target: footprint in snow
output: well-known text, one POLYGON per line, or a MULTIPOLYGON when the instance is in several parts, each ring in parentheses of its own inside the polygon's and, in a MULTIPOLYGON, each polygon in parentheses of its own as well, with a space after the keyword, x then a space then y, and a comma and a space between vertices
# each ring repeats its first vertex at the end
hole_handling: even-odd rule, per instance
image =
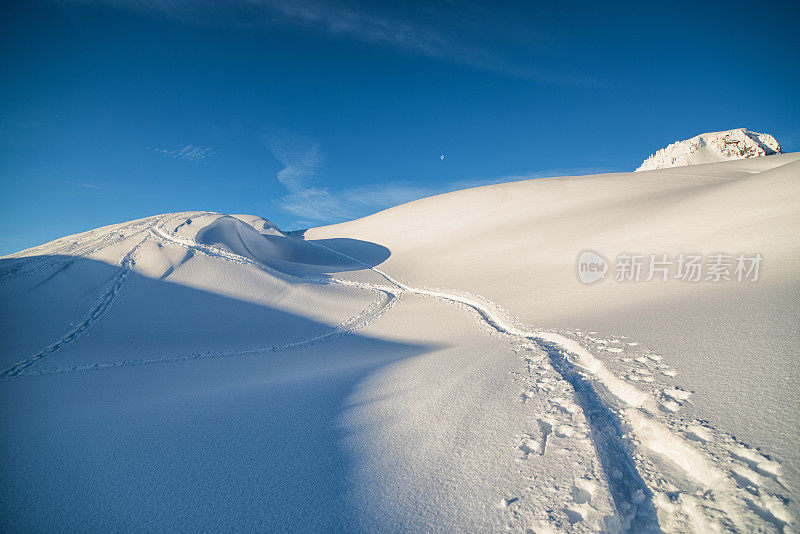
POLYGON ((680 410, 681 406, 680 404, 671 400, 667 400, 669 401, 664 401, 660 403, 660 407, 664 412, 674 413, 680 410))
POLYGON ((567 438, 572 437, 574 433, 574 429, 569 425, 563 424, 565 425, 559 425, 555 427, 554 432, 557 436, 563 438, 567 438))
POLYGON ((564 510, 565 515, 566 515, 568 520, 571 525, 574 525, 584 520, 584 516, 582 510, 578 509, 578 507, 566 507, 564 510))
POLYGON ((687 391, 677 388, 672 388, 663 390, 663 394, 664 396, 677 402, 684 402, 688 400, 692 394, 692 392, 687 391))
POLYGON ((508 498, 503 498, 500 502, 501 509, 502 508, 506 508, 508 507, 519 500, 519 498, 515 497, 506 497, 508 498))
POLYGON ((522 437, 522 441, 518 448, 523 454, 523 459, 528 459, 530 455, 543 455, 544 451, 544 443, 541 443, 534 438, 534 437, 530 435, 526 435, 522 437))
POLYGON ((690 440, 695 441, 701 443, 705 443, 711 439, 710 431, 705 427, 698 425, 691 425, 686 429, 685 434, 690 440))
POLYGON ((555 408, 564 414, 571 416, 578 412, 578 406, 574 403, 561 398, 557 398, 552 400, 552 402, 555 408))
POLYGON ((742 445, 738 445, 730 451, 732 457, 737 460, 746 464, 755 471, 765 476, 771 477, 777 480, 780 472, 780 464, 764 456, 758 452, 742 445))
POLYGON ((572 486, 572 498, 575 503, 580 504, 590 504, 595 490, 595 484, 589 480, 584 479, 580 479, 572 486))
POLYGON ((518 448, 523 452, 525 460, 532 454, 536 454, 541 456, 545 455, 548 438, 553 431, 553 424, 543 419, 538 419, 539 431, 541 435, 540 439, 536 439, 533 435, 529 434, 524 435, 521 444, 518 448))

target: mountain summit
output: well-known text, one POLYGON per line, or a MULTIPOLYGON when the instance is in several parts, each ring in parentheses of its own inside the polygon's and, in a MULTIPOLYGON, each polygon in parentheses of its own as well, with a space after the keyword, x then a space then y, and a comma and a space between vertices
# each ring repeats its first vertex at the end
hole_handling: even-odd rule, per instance
POLYGON ((723 161, 764 156, 781 153, 780 145, 772 135, 749 131, 744 128, 739 128, 725 131, 704 133, 683 141, 678 141, 659 150, 644 161, 635 171, 642 171, 723 161))

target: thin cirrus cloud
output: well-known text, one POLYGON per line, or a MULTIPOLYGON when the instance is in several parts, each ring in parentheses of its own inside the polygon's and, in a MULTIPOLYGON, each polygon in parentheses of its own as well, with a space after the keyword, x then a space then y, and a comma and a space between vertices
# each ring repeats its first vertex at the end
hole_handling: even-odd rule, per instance
POLYGON ((260 208, 268 210, 275 209, 295 217, 294 226, 333 223, 358 218, 383 209, 441 192, 438 188, 431 188, 412 183, 393 183, 392 182, 362 186, 333 192, 328 188, 312 187, 292 192, 278 198, 257 204, 260 208))
MULTIPOLYGON (((343 0, 234 0, 227 2, 218 2, 211 0, 61 0, 75 4, 102 4, 117 8, 132 9, 193 24, 227 24, 270 27, 275 26, 294 27, 338 38, 345 38, 369 44, 384 46, 406 53, 428 57, 485 71, 493 72, 546 84, 563 85, 600 85, 600 81, 581 75, 543 69, 504 58, 490 46, 482 43, 488 30, 483 22, 490 13, 481 13, 477 7, 458 4, 458 10, 447 10, 420 3, 403 13, 390 13, 378 2, 359 5, 343 0)), ((534 59, 554 41, 519 25, 501 31, 500 39, 513 40, 516 48, 522 43, 537 43, 541 45, 526 56, 534 59)))
POLYGON ((481 186, 547 177, 595 174, 610 171, 606 168, 578 168, 574 169, 555 169, 528 174, 448 182, 431 186, 410 182, 391 182, 372 184, 335 191, 325 187, 312 187, 295 191, 269 201, 255 203, 258 207, 267 211, 277 210, 295 218, 287 230, 323 224, 331 224, 360 218, 385 209, 430 196, 481 186))
POLYGON ((287 190, 286 194, 268 201, 256 203, 257 207, 271 212, 276 210, 295 218, 291 224, 294 228, 333 223, 359 218, 384 209, 429 196, 467 188, 513 181, 554 176, 593 174, 609 171, 604 168, 558 168, 520 175, 448 182, 432 186, 413 182, 387 182, 337 190, 313 185, 324 162, 318 143, 311 139, 284 131, 280 135, 269 137, 266 142, 274 157, 284 166, 277 174, 277 179, 287 190))
POLYGON ((105 182, 86 182, 64 181, 68 185, 85 189, 104 189, 108 188, 109 184, 105 182))
POLYGON ((310 139, 296 134, 283 131, 266 138, 265 141, 272 154, 284 167, 277 174, 278 181, 291 192, 296 193, 301 191, 309 186, 318 173, 323 161, 318 144, 310 139))
MULTIPOLYGON (((341 2, 321 2, 317 0, 256 0, 256 4, 266 8, 272 16, 271 22, 306 28, 330 35, 344 37, 363 42, 387 46, 410 53, 425 56, 482 70, 495 72, 543 83, 562 85, 598 85, 598 81, 584 77, 547 71, 509 61, 499 56, 488 47, 473 44, 479 41, 486 28, 477 21, 479 13, 472 17, 461 16, 455 17, 452 13, 438 12, 429 9, 417 20, 399 18, 352 8, 341 2), (426 23, 425 19, 437 21, 436 24, 426 23), (453 19, 456 23, 446 23, 453 19)), ((525 33, 525 40, 541 41, 543 36, 522 30, 515 30, 516 34, 525 33)), ((469 11, 464 4, 462 11, 469 11)))
POLYGON ((186 145, 179 147, 170 149, 168 148, 153 148, 154 152, 158 153, 166 157, 186 161, 199 161, 204 160, 213 154, 213 150, 209 147, 203 147, 191 145, 186 145))
POLYGON ((338 221, 359 216, 368 212, 432 194, 432 189, 409 183, 386 183, 347 189, 333 193, 329 188, 314 185, 324 161, 319 145, 315 140, 289 131, 276 129, 271 135, 265 137, 264 141, 275 159, 284 166, 277 174, 277 180, 288 190, 285 195, 257 205, 263 209, 276 209, 297 218, 296 224, 303 222, 321 223, 338 221))

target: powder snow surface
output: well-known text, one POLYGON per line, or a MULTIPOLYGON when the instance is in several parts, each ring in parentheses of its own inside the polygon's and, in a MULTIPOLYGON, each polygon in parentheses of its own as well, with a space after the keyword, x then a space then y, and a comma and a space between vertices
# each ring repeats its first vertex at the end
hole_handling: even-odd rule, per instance
POLYGON ((786 154, 646 172, 541 179, 469 189, 416 201, 358 220, 287 236, 261 216, 192 212, 158 215, 70 236, 0 259, 0 299, 5 334, 0 339, 0 528, 4 531, 492 532, 781 532, 796 531, 800 495, 798 326, 800 319, 800 155, 786 154), (761 254, 764 260, 758 281, 615 281, 612 276, 588 286, 578 281, 576 259, 586 249, 613 262, 619 254, 761 254))

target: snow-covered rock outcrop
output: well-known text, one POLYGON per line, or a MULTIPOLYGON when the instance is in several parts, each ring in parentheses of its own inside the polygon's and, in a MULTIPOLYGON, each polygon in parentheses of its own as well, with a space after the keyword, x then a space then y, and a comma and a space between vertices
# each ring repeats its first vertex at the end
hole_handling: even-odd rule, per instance
POLYGON ((701 134, 690 139, 673 143, 659 150, 644 161, 635 171, 641 171, 731 160, 757 157, 781 153, 780 145, 772 135, 748 131, 744 127, 731 130, 701 134))

